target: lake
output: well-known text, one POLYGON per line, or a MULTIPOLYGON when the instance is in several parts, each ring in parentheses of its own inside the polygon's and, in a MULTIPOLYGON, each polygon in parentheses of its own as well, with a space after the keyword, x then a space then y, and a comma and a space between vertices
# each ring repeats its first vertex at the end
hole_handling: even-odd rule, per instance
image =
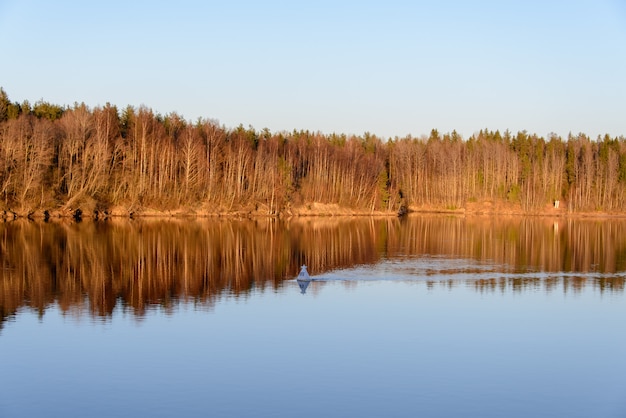
POLYGON ((396 218, 302 218, 288 221, 219 219, 158 220, 146 219, 80 223, 12 221, 0 225, 0 417, 214 417, 460 417, 626 417, 626 219, 507 218, 438 216, 396 218), (313 279, 303 291, 294 279, 304 263, 313 279))

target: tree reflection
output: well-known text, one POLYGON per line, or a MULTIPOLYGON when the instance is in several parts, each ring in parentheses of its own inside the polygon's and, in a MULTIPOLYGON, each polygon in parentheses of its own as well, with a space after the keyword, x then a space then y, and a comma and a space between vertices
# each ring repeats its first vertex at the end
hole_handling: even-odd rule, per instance
MULTIPOLYGON (((80 314, 86 312, 95 317, 107 317, 119 306, 141 317, 152 306, 172 311, 181 301, 210 308, 223 296, 241 297, 252 290, 277 289, 285 279, 295 278, 301 264, 307 264, 312 275, 340 268, 377 263, 383 258, 439 256, 464 258, 495 265, 498 272, 511 276, 476 280, 472 284, 479 291, 522 291, 535 289, 577 292, 589 284, 603 291, 624 292, 624 277, 610 273, 626 271, 626 220, 587 220, 532 218, 499 219, 475 217, 421 216, 404 218, 310 218, 282 221, 274 219, 240 220, 209 219, 112 221, 87 223, 36 223, 21 220, 0 224, 0 314, 3 322, 24 305, 43 313, 48 306, 56 303, 63 312, 80 314), (587 273, 602 273, 600 278, 589 277, 587 273)), ((457 284, 451 278, 457 270, 453 267, 431 271, 424 281, 428 287, 444 282, 451 288, 457 284)))
POLYGON ((498 292, 505 293, 511 291, 516 292, 535 291, 539 291, 547 293, 560 290, 565 293, 579 293, 587 286, 592 286, 602 292, 623 292, 626 279, 622 276, 592 278, 580 276, 560 276, 543 278, 537 277, 497 278, 475 280, 471 282, 472 286, 478 291, 482 293, 499 291, 498 292))

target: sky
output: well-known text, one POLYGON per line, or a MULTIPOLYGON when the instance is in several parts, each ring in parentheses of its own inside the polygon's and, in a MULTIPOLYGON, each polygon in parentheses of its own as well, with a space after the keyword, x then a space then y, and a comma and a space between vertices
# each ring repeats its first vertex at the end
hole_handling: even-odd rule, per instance
POLYGON ((433 128, 445 133, 455 130, 466 138, 482 129, 517 132, 523 130, 543 136, 585 133, 594 139, 597 135, 626 136, 626 0, 537 0, 325 1, 189 1, 86 1, 0 0, 0 30, 4 37, 0 51, 0 84, 12 101, 45 101, 65 106, 83 102, 92 108, 110 103, 121 108, 143 105, 162 115, 175 112, 188 120, 211 119, 230 129, 241 125, 274 132, 300 130, 361 135, 366 132, 385 138, 428 135, 433 128))

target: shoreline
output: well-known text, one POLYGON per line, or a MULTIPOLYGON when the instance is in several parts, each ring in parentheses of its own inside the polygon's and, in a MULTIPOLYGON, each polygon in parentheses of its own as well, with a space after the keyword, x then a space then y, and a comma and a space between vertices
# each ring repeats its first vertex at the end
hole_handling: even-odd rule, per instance
POLYGON ((236 210, 227 210, 216 208, 212 210, 206 208, 200 209, 182 208, 170 210, 161 210, 150 208, 145 208, 134 210, 118 207, 105 211, 94 211, 90 213, 84 213, 81 209, 31 210, 0 210, 0 218, 2 222, 8 222, 20 219, 49 222, 68 220, 77 222, 88 221, 96 222, 117 219, 243 219, 251 219, 272 218, 279 219, 304 218, 346 217, 395 217, 427 215, 446 215, 468 217, 482 217, 486 216, 505 217, 521 216, 526 217, 615 219, 626 218, 626 212, 590 211, 570 211, 563 208, 555 208, 551 206, 529 210, 524 210, 518 205, 487 202, 479 203, 468 203, 464 208, 444 208, 433 206, 410 207, 401 215, 396 211, 366 211, 343 207, 336 204, 313 203, 294 208, 289 208, 278 213, 269 213, 263 210, 247 208, 240 208, 236 210))

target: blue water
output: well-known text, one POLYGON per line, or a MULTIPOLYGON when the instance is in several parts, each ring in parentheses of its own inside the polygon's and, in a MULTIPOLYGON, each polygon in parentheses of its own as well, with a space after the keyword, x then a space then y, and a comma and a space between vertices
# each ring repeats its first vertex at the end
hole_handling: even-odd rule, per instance
POLYGON ((279 289, 254 290, 240 298, 225 293, 212 303, 181 302, 168 310, 152 308, 141 318, 118 305, 110 318, 95 319, 74 307, 67 313, 54 306, 42 314, 22 307, 0 332, 0 417, 33 417, 323 417, 626 417, 626 298, 623 291, 600 288, 599 277, 591 273, 570 276, 526 273, 521 277, 531 284, 514 287, 515 274, 487 265, 473 265, 468 260, 405 259, 313 275, 313 281, 303 295, 295 280, 284 282, 279 289), (495 280, 496 286, 480 286, 481 281, 495 280))

